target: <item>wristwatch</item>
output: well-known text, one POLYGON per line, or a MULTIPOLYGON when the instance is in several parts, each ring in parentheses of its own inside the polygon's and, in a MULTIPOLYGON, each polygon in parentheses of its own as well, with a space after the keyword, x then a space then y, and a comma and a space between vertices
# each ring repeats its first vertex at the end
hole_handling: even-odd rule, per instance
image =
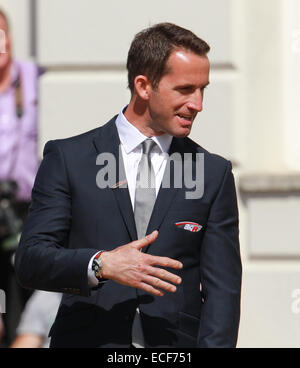
POLYGON ((106 281, 107 280, 102 277, 102 264, 100 256, 104 251, 105 250, 100 250, 96 255, 93 260, 92 266, 92 270, 93 270, 95 276, 98 280, 100 282, 106 281))

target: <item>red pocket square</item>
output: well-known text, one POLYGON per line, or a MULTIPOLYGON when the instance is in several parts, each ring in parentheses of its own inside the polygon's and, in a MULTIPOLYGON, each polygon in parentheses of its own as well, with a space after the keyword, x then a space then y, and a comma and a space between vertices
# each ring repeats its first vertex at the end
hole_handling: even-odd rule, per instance
POLYGON ((202 225, 199 224, 194 222, 184 221, 183 222, 179 222, 175 224, 178 227, 191 232, 198 232, 202 229, 202 225))

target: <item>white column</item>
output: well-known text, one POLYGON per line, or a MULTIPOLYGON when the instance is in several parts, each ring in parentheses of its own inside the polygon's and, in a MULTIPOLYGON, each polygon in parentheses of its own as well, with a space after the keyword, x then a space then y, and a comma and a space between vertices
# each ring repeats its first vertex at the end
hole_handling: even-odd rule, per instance
POLYGON ((288 1, 283 1, 283 20, 284 18, 283 30, 285 50, 284 51, 284 89, 283 94, 284 98, 283 102, 284 106, 284 160, 289 170, 300 170, 300 0, 290 0, 288 1))

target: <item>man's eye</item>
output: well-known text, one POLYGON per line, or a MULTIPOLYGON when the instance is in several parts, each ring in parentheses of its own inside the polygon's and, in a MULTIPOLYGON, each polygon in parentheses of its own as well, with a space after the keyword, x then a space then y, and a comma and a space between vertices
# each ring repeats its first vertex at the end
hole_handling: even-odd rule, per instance
POLYGON ((186 87, 180 87, 179 90, 180 92, 185 93, 189 93, 193 91, 193 88, 188 86, 184 86, 186 87))

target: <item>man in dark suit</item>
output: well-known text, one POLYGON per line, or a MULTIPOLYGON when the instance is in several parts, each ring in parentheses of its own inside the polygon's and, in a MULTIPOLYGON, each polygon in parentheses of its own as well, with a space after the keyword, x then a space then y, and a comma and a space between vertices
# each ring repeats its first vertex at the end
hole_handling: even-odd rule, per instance
POLYGON ((16 269, 20 282, 27 287, 64 293, 55 322, 50 332, 53 347, 235 347, 237 340, 240 310, 241 266, 238 236, 238 215, 235 188, 230 162, 205 150, 187 137, 197 114, 202 108, 204 88, 209 84, 209 46, 190 31, 169 23, 162 23, 149 28, 137 34, 130 48, 127 61, 129 88, 132 94, 129 105, 104 126, 72 138, 47 142, 44 151, 44 157, 37 175, 32 195, 32 204, 16 256, 16 269), (204 190, 195 195, 186 179, 188 166, 196 187, 204 182, 204 190), (149 186, 140 184, 147 173, 149 186))

